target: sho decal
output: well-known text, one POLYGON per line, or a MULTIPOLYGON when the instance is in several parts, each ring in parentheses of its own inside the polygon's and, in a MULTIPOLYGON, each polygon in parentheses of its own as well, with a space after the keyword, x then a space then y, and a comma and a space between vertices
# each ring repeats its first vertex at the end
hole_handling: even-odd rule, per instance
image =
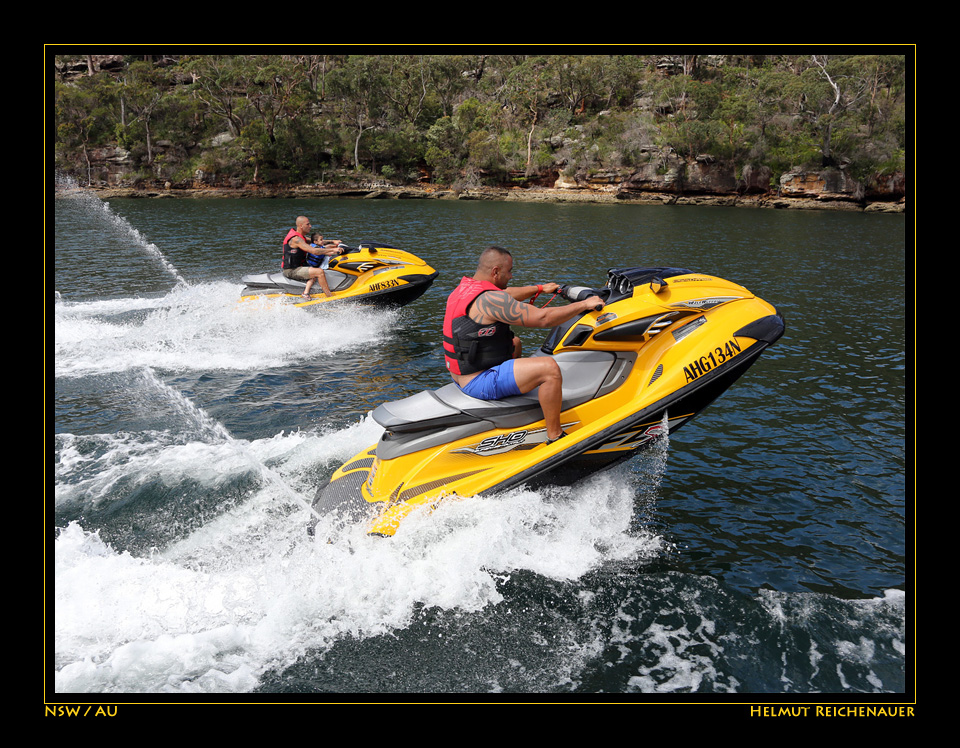
POLYGON ((376 291, 398 286, 400 285, 399 281, 395 279, 389 280, 371 284, 369 289, 372 291, 376 291))
POLYGON ((511 450, 525 443, 527 438, 528 434, 537 433, 526 430, 502 434, 486 438, 468 450, 478 454, 488 454, 499 453, 511 450))
MULTIPOLYGON (((481 442, 452 451, 456 453, 470 453, 484 456, 499 454, 519 448, 530 448, 547 441, 546 428, 538 428, 511 432, 485 438, 481 442)), ((577 422, 561 424, 564 429, 577 423, 577 422)))
POLYGON ((712 351, 691 362, 684 366, 684 370, 686 382, 690 382, 695 380, 739 354, 742 349, 740 344, 734 339, 729 339, 725 345, 719 346, 712 351))

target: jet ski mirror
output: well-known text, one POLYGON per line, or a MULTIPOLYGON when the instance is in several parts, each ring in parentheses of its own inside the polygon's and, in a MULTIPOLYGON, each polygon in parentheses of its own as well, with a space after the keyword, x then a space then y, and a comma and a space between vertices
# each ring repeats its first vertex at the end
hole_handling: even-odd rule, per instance
POLYGON ((659 294, 667 285, 666 281, 658 277, 654 277, 651 281, 649 285, 650 290, 655 294, 659 294))

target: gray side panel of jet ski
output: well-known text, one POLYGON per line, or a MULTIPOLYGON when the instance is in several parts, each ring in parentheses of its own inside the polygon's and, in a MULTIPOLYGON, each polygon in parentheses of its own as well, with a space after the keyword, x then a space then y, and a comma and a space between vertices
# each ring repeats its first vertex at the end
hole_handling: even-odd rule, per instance
MULTIPOLYGON (((306 282, 287 278, 280 272, 271 272, 242 276, 241 281, 246 287, 256 289, 272 289, 295 294, 301 294, 306 282)), ((337 291, 342 290, 351 284, 354 277, 334 270, 326 270, 325 274, 331 291, 337 291)), ((319 291, 318 283, 314 288, 319 291)))
POLYGON ((327 269, 325 272, 329 287, 334 292, 343 290, 351 285, 355 277, 337 271, 327 269))
POLYGON ((631 352, 616 352, 616 360, 596 394, 597 397, 603 396, 617 389, 628 377, 637 358, 637 352, 629 351, 631 352))
POLYGON ((493 423, 479 419, 472 422, 429 430, 425 430, 398 435, 385 431, 378 444, 376 453, 378 458, 389 460, 402 455, 433 447, 485 432, 493 428, 493 423))

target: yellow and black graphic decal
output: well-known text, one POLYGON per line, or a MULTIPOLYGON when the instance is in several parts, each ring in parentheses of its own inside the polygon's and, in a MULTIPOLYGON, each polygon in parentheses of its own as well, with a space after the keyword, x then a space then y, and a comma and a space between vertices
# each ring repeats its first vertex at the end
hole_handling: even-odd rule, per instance
POLYGON ((591 452, 609 450, 633 450, 662 435, 669 432, 669 427, 660 422, 658 422, 629 429, 616 435, 591 452))
POLYGON ((405 489, 404 490, 402 482, 391 495, 388 501, 392 503, 396 501, 405 502, 424 494, 446 486, 447 485, 483 472, 486 468, 481 469, 448 476, 442 478, 405 489))

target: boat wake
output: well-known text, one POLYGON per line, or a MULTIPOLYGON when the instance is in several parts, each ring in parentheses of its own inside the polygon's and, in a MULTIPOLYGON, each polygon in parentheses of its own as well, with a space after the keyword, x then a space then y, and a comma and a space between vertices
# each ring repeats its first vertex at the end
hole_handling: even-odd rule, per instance
POLYGON ((54 371, 57 377, 77 377, 147 368, 171 372, 224 370, 257 371, 286 366, 345 351, 362 349, 388 337, 395 325, 398 312, 348 307, 318 309, 303 309, 270 300, 237 304, 235 284, 207 283, 194 286, 179 286, 158 298, 128 298, 74 302, 61 299, 54 305, 55 327, 54 371))
POLYGON ((407 628, 424 607, 475 612, 502 602, 499 586, 520 570, 563 582, 573 581, 609 562, 657 556, 661 542, 655 535, 630 533, 635 486, 611 474, 574 489, 533 491, 520 489, 486 500, 467 498, 445 502, 431 514, 415 516, 390 541, 367 537, 360 528, 320 527, 338 535, 334 543, 322 532, 312 539, 305 532, 309 511, 298 496, 309 496, 311 475, 327 470, 380 429, 371 419, 334 432, 301 432, 243 444, 225 437, 214 425, 197 423, 206 441, 187 441, 166 433, 119 434, 101 437, 58 437, 57 502, 60 528, 55 543, 55 587, 56 691, 61 692, 241 692, 256 689, 264 675, 334 646, 346 638, 371 638, 407 628))

